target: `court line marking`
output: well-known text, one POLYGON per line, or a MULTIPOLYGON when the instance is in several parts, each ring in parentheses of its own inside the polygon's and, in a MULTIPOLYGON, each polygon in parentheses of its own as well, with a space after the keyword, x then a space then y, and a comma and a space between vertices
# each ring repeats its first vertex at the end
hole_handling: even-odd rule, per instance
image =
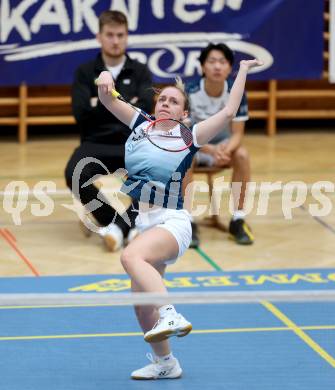
MULTIPOLYGON (((104 333, 82 334, 51 335, 20 336, 1 336, 0 341, 42 340, 49 339, 66 339, 89 338, 114 337, 135 337, 139 336, 143 337, 143 332, 116 332, 114 333, 104 333)), ((256 328, 237 328, 215 329, 192 330, 192 334, 202 335, 205 334, 214 334, 237 333, 248 333, 267 332, 290 331, 295 331, 289 327, 258 327, 256 328)), ((302 326, 301 329, 306 330, 335 330, 335 325, 319 325, 315 326, 302 326)))
POLYGON ((199 247, 195 248, 194 248, 197 253, 208 263, 217 271, 223 271, 221 267, 212 259, 199 247))
POLYGON ((329 354, 317 343, 309 336, 304 332, 303 327, 300 327, 291 320, 280 310, 276 306, 269 302, 264 301, 260 303, 273 314, 277 318, 287 326, 291 330, 303 341, 313 350, 318 354, 329 364, 335 369, 335 358, 329 354))
POLYGON ((27 266, 32 272, 36 277, 39 277, 40 275, 38 271, 25 255, 22 252, 18 247, 16 243, 16 239, 14 236, 8 229, 4 228, 5 229, 0 229, 0 234, 3 238, 11 247, 16 253, 19 257, 27 266))
MULTIPOLYGON (((329 364, 335 369, 335 359, 329 354, 317 343, 309 336, 304 332, 302 327, 299 327, 282 312, 273 304, 267 301, 262 301, 261 304, 277 318, 287 326, 291 330, 302 340, 313 350, 318 354, 329 364)), ((215 263, 216 268, 212 263, 212 265, 217 271, 225 271, 215 263)))
MULTIPOLYGON (((311 215, 312 218, 325 228, 334 234, 335 234, 335 230, 332 226, 321 219, 320 217, 311 215)), ((307 210, 304 206, 300 206, 300 210, 301 209, 306 212, 307 212, 307 210)), ((309 212, 308 214, 310 215, 309 212)))

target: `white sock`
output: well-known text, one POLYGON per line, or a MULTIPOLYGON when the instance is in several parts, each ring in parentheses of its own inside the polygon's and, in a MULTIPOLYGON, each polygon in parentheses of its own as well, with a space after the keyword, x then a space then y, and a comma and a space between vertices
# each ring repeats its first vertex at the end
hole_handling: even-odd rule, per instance
POLYGON ((238 210, 234 211, 232 218, 233 221, 240 219, 243 219, 244 220, 246 215, 244 211, 242 210, 238 210))
POLYGON ((175 359, 172 353, 172 352, 167 355, 163 356, 158 356, 156 355, 157 358, 159 363, 160 364, 165 365, 163 364, 168 364, 172 363, 175 359))
POLYGON ((165 305, 159 308, 159 313, 161 318, 165 317, 167 315, 172 314, 176 314, 176 311, 173 305, 165 305))

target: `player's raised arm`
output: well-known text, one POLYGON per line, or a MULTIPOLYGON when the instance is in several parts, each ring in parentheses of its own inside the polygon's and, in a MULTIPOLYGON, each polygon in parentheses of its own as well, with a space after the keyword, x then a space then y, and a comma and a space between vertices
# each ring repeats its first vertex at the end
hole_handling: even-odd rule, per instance
POLYGON ((102 71, 96 81, 98 88, 98 92, 99 98, 102 104, 122 122, 126 125, 129 126, 135 114, 135 110, 131 106, 120 100, 116 96, 112 95, 115 87, 111 74, 107 71, 102 71))
POLYGON ((252 60, 244 60, 240 62, 240 67, 232 88, 227 105, 220 111, 209 118, 197 124, 196 130, 197 144, 202 145, 207 144, 216 134, 224 128, 225 124, 234 118, 240 105, 244 90, 248 71, 253 67, 263 65, 260 61, 254 59, 252 60))

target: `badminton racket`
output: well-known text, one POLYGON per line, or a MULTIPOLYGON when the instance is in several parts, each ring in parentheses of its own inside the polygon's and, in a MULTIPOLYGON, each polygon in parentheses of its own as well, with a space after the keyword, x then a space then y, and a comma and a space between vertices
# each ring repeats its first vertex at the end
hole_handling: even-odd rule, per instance
POLYGON ((185 150, 193 144, 193 138, 192 131, 182 122, 178 120, 170 118, 153 119, 148 115, 125 99, 119 92, 112 88, 111 95, 115 98, 117 98, 133 108, 137 112, 146 119, 149 123, 144 130, 144 136, 155 146, 162 150, 173 152, 180 152, 185 150))

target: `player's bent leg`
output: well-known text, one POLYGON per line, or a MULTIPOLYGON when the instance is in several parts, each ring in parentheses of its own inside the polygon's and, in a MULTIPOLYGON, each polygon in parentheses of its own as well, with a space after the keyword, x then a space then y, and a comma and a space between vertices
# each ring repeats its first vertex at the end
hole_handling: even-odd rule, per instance
POLYGON ((156 268, 168 261, 178 256, 178 244, 171 233, 159 227, 155 227, 147 230, 138 235, 121 253, 121 262, 125 270, 142 292, 167 292, 160 274, 156 268))
MULTIPOLYGON (((176 238, 171 232, 161 227, 156 227, 146 231, 136 238, 123 252, 121 258, 122 265, 141 291, 167 293, 161 276, 157 268, 166 262, 173 261, 178 255, 180 251, 176 238)), ((153 328, 145 333, 144 337, 147 342, 153 343, 162 341, 172 336, 182 337, 187 335, 192 329, 191 323, 184 318, 181 314, 177 313, 172 305, 165 305, 159 309, 159 318, 153 328)), ((187 249, 192 232, 188 231, 189 239, 183 244, 187 249)), ((167 226, 169 221, 166 221, 167 226)))

